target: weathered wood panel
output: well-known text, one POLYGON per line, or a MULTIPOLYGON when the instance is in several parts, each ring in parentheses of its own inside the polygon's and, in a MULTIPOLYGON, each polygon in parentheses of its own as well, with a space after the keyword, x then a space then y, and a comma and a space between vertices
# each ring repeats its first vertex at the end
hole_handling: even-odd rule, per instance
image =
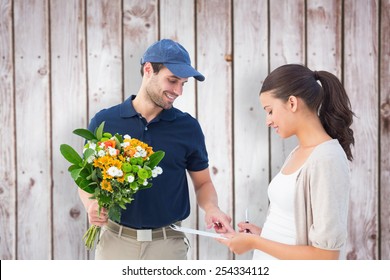
POLYGON ((87 0, 87 43, 88 91, 89 117, 93 117, 96 112, 122 102, 123 98, 122 67, 122 25, 121 0, 103 0, 101 1, 87 0))
MULTIPOLYGON (((194 1, 170 0, 160 0, 160 39, 167 38, 177 41, 185 47, 191 58, 192 65, 195 66, 196 61, 195 52, 195 22, 193 16, 195 12, 194 1)), ((183 93, 175 102, 175 107, 196 117, 196 110, 195 79, 189 78, 187 83, 185 85, 183 93)), ((198 210, 196 202, 196 197, 194 191, 192 182, 189 176, 188 177, 190 192, 191 212, 189 217, 183 222, 183 226, 193 228, 197 228, 198 224, 197 214, 198 210)), ((196 235, 187 235, 191 246, 188 255, 188 259, 197 259, 198 245, 197 243, 198 239, 196 235)))
POLYGON ((349 237, 350 241, 347 247, 347 258, 352 259, 378 259, 378 203, 378 170, 377 166, 378 160, 378 69, 378 2, 367 0, 357 1, 347 0, 344 7, 345 19, 344 32, 345 36, 344 43, 344 85, 351 98, 352 107, 357 116, 354 120, 353 128, 355 139, 355 146, 353 151, 354 159, 352 166, 352 184, 349 223, 349 237))
MULTIPOLYGON (((389 156, 389 98, 390 56, 389 52, 390 0, 337 1, 333 0, 278 0, 274 1, 236 0, 229 1, 131 0, 116 1, 0 0, 0 115, 1 119, 0 136, 5 144, 12 137, 12 145, 0 147, 0 241, 0 259, 85 259, 94 257, 85 252, 80 238, 86 229, 87 221, 73 184, 65 169, 67 164, 58 153, 59 143, 82 146, 82 140, 71 133, 74 128, 84 126, 96 111, 122 101, 123 97, 136 94, 141 81, 139 60, 146 47, 158 39, 165 37, 176 39, 186 47, 198 69, 207 77, 204 83, 196 83, 191 79, 175 106, 198 117, 205 132, 210 158, 210 166, 219 196, 221 208, 233 216, 235 224, 242 220, 247 203, 252 221, 261 224, 264 218, 268 174, 276 174, 295 143, 294 139, 283 141, 271 131, 271 141, 265 141, 268 130, 264 125, 264 116, 257 99, 258 91, 267 72, 285 63, 307 63, 310 68, 329 70, 343 79, 357 117, 354 124, 356 143, 352 165, 353 187, 351 195, 350 235, 347 248, 349 259, 390 259, 389 156)), ((235 257, 224 247, 211 239, 192 237, 193 245, 188 258, 211 259, 250 258, 250 254, 235 257)), ((205 218, 201 210, 198 216, 193 196, 192 213, 187 225, 203 228, 205 218)))
POLYGON ((14 142, 15 134, 14 99, 14 77, 13 73, 14 69, 13 61, 12 6, 11 0, 0 0, 0 118, 1 122, 0 131, 0 143, 9 143, 6 145, 0 145, 0 182, 0 259, 7 260, 16 258, 16 226, 17 222, 16 217, 16 164, 15 160, 16 154, 16 143, 14 142))
POLYGON ((380 259, 390 259, 390 185, 390 87, 390 31, 390 0, 382 0, 380 5, 381 21, 380 32, 379 30, 381 46, 380 47, 379 61, 380 65, 379 72, 380 70, 380 90, 380 135, 380 192, 380 243, 380 259))
MULTIPOLYGON (((269 145, 268 141, 269 131, 266 125, 265 116, 259 100, 259 94, 262 82, 268 73, 268 28, 267 19, 268 1, 249 0, 234 0, 234 12, 233 26, 234 34, 234 123, 234 194, 235 202, 234 225, 245 220, 245 210, 248 209, 249 218, 251 222, 261 226, 264 222, 268 205, 268 197, 267 193, 269 178, 269 145)), ((241 256, 237 255, 235 259, 252 259, 252 252, 241 256)))
POLYGON ((323 70, 331 72, 341 80, 342 64, 342 15, 341 11, 342 7, 342 3, 337 0, 316 0, 307 2, 307 20, 306 24, 307 42, 306 50, 307 54, 307 66, 313 70, 323 70))
POLYGON ((15 23, 14 27, 15 57, 15 100, 16 122, 17 174, 17 259, 52 259, 51 243, 52 233, 51 196, 52 192, 51 177, 51 153, 50 124, 51 120, 50 111, 49 74, 50 69, 48 53, 49 40, 48 25, 48 4, 47 0, 25 1, 14 1, 14 13, 15 23))
POLYGON ((84 208, 78 196, 77 186, 69 175, 68 168, 70 164, 62 156, 59 151, 60 145, 64 143, 69 144, 81 153, 84 139, 73 134, 72 131, 77 128, 85 128, 87 123, 86 61, 85 51, 85 10, 84 1, 71 0, 73 1, 51 0, 50 5, 50 16, 54 19, 51 23, 51 74, 52 116, 53 176, 53 255, 53 259, 86 259, 86 253, 82 239, 82 237, 87 227, 87 221, 84 208))
MULTIPOLYGON (((233 178, 232 145, 233 141, 232 136, 232 54, 231 17, 231 2, 222 0, 212 1, 201 0, 196 2, 197 19, 198 68, 202 70, 206 78, 205 82, 198 83, 198 118, 204 130, 210 162, 210 169, 213 181, 219 196, 219 207, 232 217, 232 207, 233 203, 232 188, 233 178)), ((199 259, 228 259, 232 257, 230 252, 222 245, 209 238, 199 238, 199 259)), ((204 229, 203 218, 205 214, 201 211, 199 227, 204 229)))
MULTIPOLYGON (((194 67, 196 63, 195 24, 194 18, 195 8, 193 1, 171 0, 160 0, 160 13, 159 17, 160 27, 160 39, 168 38, 178 42, 185 47, 189 54, 191 59, 192 64, 194 67)), ((175 101, 175 107, 196 117, 196 112, 195 79, 189 78, 187 84, 186 82, 182 96, 175 101)))
MULTIPOLYGON (((269 16, 270 26, 270 33, 269 37, 270 49, 270 71, 286 63, 294 63, 305 64, 305 13, 303 0, 277 0, 275 1, 270 1, 270 12, 269 16)), ((271 174, 273 178, 280 170, 286 158, 291 151, 297 144, 296 138, 292 138, 281 140, 280 136, 271 131, 271 141, 270 145, 271 159, 271 174)))
POLYGON ((124 63, 124 92, 126 97, 136 94, 141 84, 140 65, 140 59, 148 46, 158 39, 158 20, 157 0, 123 0, 123 43, 124 55, 123 59, 124 63))

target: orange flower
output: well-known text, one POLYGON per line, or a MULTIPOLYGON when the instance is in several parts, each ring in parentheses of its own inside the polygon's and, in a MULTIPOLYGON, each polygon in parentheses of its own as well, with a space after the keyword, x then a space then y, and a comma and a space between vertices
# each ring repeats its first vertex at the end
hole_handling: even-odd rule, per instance
POLYGON ((110 147, 115 148, 116 144, 115 140, 107 140, 103 142, 105 146, 105 148, 106 148, 110 147))

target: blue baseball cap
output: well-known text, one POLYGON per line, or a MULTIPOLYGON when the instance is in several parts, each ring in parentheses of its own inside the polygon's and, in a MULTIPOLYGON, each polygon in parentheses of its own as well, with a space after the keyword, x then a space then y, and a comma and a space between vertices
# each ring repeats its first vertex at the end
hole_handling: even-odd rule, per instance
POLYGON ((185 78, 192 77, 200 81, 204 81, 205 77, 195 69, 191 65, 191 61, 188 53, 184 47, 178 43, 173 41, 169 39, 163 39, 156 42, 149 47, 144 54, 141 59, 141 65, 147 62, 161 63, 171 71, 175 75, 181 78, 185 78))

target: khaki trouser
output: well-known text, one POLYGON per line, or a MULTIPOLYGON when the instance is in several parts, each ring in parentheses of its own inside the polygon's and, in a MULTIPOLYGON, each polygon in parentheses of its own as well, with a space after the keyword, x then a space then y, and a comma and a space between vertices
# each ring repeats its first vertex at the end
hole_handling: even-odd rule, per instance
POLYGON ((152 241, 137 241, 136 239, 124 236, 120 232, 118 233, 113 232, 106 227, 102 227, 101 232, 100 239, 96 247, 95 258, 97 260, 106 260, 111 259, 120 260, 118 259, 127 260, 186 260, 189 247, 188 239, 184 237, 180 238, 170 238, 152 241))

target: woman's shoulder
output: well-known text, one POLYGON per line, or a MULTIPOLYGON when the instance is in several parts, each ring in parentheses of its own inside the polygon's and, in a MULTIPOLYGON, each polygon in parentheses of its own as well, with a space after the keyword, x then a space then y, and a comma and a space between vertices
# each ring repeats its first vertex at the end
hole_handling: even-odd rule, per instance
POLYGON ((332 165, 337 166, 341 164, 344 165, 348 165, 348 161, 345 153, 338 140, 336 139, 332 139, 318 145, 313 151, 306 162, 306 166, 315 166, 319 167, 325 165, 332 165))
POLYGON ((333 156, 338 155, 336 156, 344 155, 345 157, 345 153, 338 140, 336 139, 332 139, 322 143, 315 147, 315 148, 312 153, 313 156, 316 157, 333 156))

